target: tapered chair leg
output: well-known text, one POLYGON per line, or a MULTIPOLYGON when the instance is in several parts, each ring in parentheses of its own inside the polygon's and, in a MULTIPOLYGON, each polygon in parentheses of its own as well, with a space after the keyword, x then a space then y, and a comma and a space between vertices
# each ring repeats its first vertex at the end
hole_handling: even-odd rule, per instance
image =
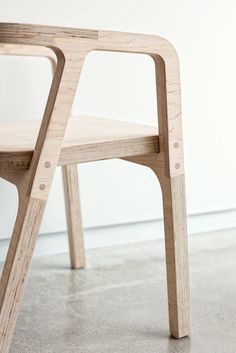
POLYGON ((164 219, 165 231, 166 260, 167 270, 168 297, 169 311, 169 316, 170 332, 173 337, 180 338, 190 334, 190 310, 189 287, 189 275, 188 252, 186 217, 185 192, 184 174, 176 177, 168 177, 164 176, 160 178, 160 180, 163 196, 164 219))
POLYGON ((190 301, 189 278, 188 248, 187 229, 186 201, 185 198, 185 184, 184 175, 180 175, 175 177, 168 177, 162 157, 150 155, 125 158, 125 160, 143 165, 151 168, 158 178, 162 189, 164 217, 165 237, 166 258, 167 276, 168 301, 170 334, 176 338, 184 337, 189 335, 191 330, 190 323, 190 301))
POLYGON ((10 345, 22 298, 27 275, 30 265, 39 229, 46 203, 47 201, 30 198, 26 197, 20 197, 18 213, 6 260, 2 274, 0 285, 0 353, 7 353, 10 345))
POLYGON ((77 165, 65 165, 67 166, 62 166, 62 170, 64 190, 65 201, 67 221, 68 235, 70 253, 71 265, 73 269, 85 267, 85 255, 83 233, 82 219, 81 215, 79 189, 78 178, 77 165))

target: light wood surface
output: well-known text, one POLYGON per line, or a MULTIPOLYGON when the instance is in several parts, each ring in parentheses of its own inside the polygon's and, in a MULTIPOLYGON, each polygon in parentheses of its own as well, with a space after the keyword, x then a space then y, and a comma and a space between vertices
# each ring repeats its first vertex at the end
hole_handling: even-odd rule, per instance
POLYGON ((125 158, 125 160, 143 165, 153 170, 159 180, 162 191, 165 234, 166 264, 167 271, 169 319, 170 331, 174 337, 182 337, 186 336, 186 332, 190 332, 190 321, 189 317, 190 313, 189 282, 188 244, 187 237, 186 207, 185 194, 185 186, 184 175, 173 177, 165 176, 165 167, 160 167, 160 154, 156 155, 154 154, 128 158, 125 158))
POLYGON ((71 165, 66 165, 62 167, 63 181, 65 200, 68 231, 69 244, 71 263, 71 267, 74 269, 81 268, 85 268, 85 254, 84 247, 83 230, 81 213, 80 206, 79 188, 78 179, 77 164, 73 164, 71 165))
POLYGON ((39 228, 57 164, 64 165, 63 170, 68 222, 70 230, 71 248, 80 244, 82 254, 82 232, 77 231, 81 227, 79 212, 79 195, 75 167, 70 164, 110 158, 122 158, 151 168, 157 176, 161 185, 163 196, 166 248, 168 298, 169 306, 170 333, 177 338, 187 336, 190 332, 188 265, 184 180, 183 145, 182 133, 179 67, 177 54, 169 42, 158 36, 94 30, 65 28, 34 25, 0 23, 0 51, 9 54, 41 55, 40 51, 43 47, 44 53, 55 65, 54 75, 46 107, 40 128, 29 121, 23 130, 18 126, 0 127, 4 134, 0 136, 0 176, 16 185, 19 193, 19 210, 0 284, 0 353, 8 353, 10 344, 22 297, 23 291, 39 228), (101 50, 148 54, 154 59, 156 74, 159 131, 149 127, 136 127, 125 123, 109 122, 102 120, 85 120, 78 128, 68 126, 71 109, 85 57, 91 50, 101 50), (12 133, 16 135, 14 139, 9 138, 12 133), (27 137, 24 130, 28 131, 27 137), (25 140, 21 142, 20 137, 25 140))
MULTIPOLYGON (((58 165, 72 164, 86 162, 102 159, 123 157, 124 155, 128 156, 137 155, 144 153, 155 153, 159 151, 159 144, 157 132, 157 127, 153 127, 132 123, 92 117, 70 117, 60 153, 58 165)), ((29 121, 9 124, 0 124, 0 169, 7 171, 19 170, 25 170, 29 168, 37 138, 40 126, 40 121, 29 121)))
POLYGON ((185 186, 184 175, 173 177, 166 176, 165 171, 165 165, 161 163, 161 154, 156 154, 124 158, 125 160, 145 166, 153 170, 159 180, 162 191, 165 235, 166 262, 167 272, 167 281, 169 317, 170 332, 174 337, 178 338, 186 336, 190 331, 190 302, 188 250, 187 231, 186 206, 185 193, 185 186))

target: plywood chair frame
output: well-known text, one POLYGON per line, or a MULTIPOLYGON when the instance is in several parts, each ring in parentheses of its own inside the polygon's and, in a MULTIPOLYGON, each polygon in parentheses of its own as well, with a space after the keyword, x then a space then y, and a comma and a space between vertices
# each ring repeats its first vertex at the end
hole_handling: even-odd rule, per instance
MULTIPOLYGON (((157 146, 148 152, 144 144, 142 149, 127 152, 126 148, 116 146, 116 153, 112 153, 112 149, 100 156, 91 156, 83 161, 117 157, 146 166, 152 169, 159 179, 163 195, 166 253, 170 333, 177 338, 190 334, 188 261, 184 180, 183 147, 181 116, 180 88, 178 60, 175 50, 169 42, 158 36, 102 31, 77 29, 32 25, 0 23, 0 43, 6 45, 9 54, 15 52, 13 48, 25 47, 25 53, 29 54, 31 47, 33 55, 38 47, 45 47, 45 56, 53 57, 56 61, 56 66, 48 99, 35 147, 29 168, 25 171, 0 170, 0 176, 16 185, 19 195, 19 209, 0 284, 0 353, 8 352, 20 306, 26 279, 37 237, 56 167, 59 163, 62 145, 80 75, 86 55, 94 50, 112 51, 147 54, 153 58, 156 68, 159 136, 157 146)), ((70 184, 78 192, 78 186, 73 182, 77 176, 75 166, 67 166, 73 164, 64 162, 63 172, 66 192, 69 199, 71 193, 70 184)), ((75 219, 71 207, 67 205, 68 215, 72 217, 71 228, 75 219)), ((77 198, 74 203, 80 204, 77 198)))
MULTIPOLYGON (((71 163, 71 165, 62 165, 62 173, 64 193, 66 211, 67 225, 67 229, 69 245, 71 265, 72 269, 84 268, 86 263, 85 259, 85 255, 82 220, 81 214, 80 203, 78 179, 77 165, 71 163)), ((41 57, 49 59, 51 63, 52 75, 54 75, 57 60, 54 52, 47 48, 43 47, 18 45, 4 44, 0 43, 0 55, 28 56, 41 57)))

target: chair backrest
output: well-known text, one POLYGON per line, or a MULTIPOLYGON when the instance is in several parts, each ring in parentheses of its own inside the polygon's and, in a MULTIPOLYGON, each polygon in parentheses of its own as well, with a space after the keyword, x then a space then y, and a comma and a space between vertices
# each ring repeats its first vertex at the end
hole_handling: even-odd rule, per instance
POLYGON ((159 134, 162 147, 169 158, 165 161, 168 175, 175 176, 183 174, 183 159, 180 90, 178 59, 175 50, 169 42, 159 36, 92 30, 22 24, 0 23, 0 41, 1 51, 7 54, 40 55, 48 57, 56 64, 51 87, 38 137, 29 171, 29 177, 32 182, 28 190, 28 196, 46 201, 58 160, 65 131, 85 58, 90 51, 98 50, 148 54, 154 59, 156 70, 159 134))

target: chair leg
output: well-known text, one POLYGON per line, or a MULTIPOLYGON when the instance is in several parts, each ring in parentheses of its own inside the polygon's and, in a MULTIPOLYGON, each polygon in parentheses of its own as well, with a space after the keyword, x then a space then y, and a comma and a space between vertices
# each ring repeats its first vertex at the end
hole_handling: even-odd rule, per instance
POLYGON ((190 335, 190 301, 189 278, 188 250, 187 229, 187 222, 185 198, 185 186, 184 175, 173 177, 166 176, 165 164, 161 156, 146 155, 146 156, 133 157, 125 158, 125 160, 143 165, 152 169, 158 178, 161 186, 162 191, 164 215, 165 237, 166 259, 169 317, 170 334, 176 338, 181 338, 190 335))
POLYGON ((22 298, 26 279, 34 249, 38 233, 46 203, 46 201, 20 196, 18 213, 6 260, 3 270, 0 285, 0 353, 8 353, 10 345, 22 298))
POLYGON ((67 166, 62 166, 62 170, 64 190, 65 201, 67 221, 68 234, 70 254, 71 264, 71 269, 84 268, 85 266, 85 255, 83 233, 82 220, 80 206, 79 186, 78 179, 77 165, 65 165, 67 166))
POLYGON ((176 177, 171 177, 161 176, 160 180, 163 196, 164 219, 165 231, 166 258, 168 290, 169 318, 170 334, 176 338, 180 338, 190 334, 190 310, 189 287, 189 275, 188 252, 187 232, 186 221, 185 190, 184 174, 176 177))

